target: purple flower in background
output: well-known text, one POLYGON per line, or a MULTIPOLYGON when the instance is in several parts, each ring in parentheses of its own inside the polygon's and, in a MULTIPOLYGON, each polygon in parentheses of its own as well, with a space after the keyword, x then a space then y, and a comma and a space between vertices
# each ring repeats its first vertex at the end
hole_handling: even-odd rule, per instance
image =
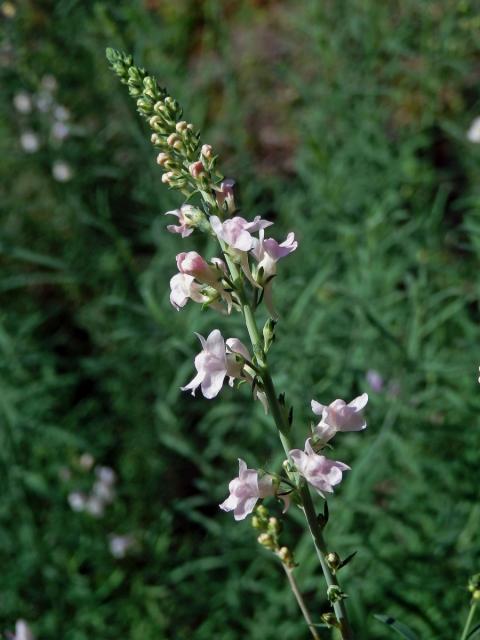
POLYGON ((384 384, 384 380, 381 374, 376 370, 371 369, 367 371, 366 378, 368 383, 373 391, 378 393, 383 390, 384 384))

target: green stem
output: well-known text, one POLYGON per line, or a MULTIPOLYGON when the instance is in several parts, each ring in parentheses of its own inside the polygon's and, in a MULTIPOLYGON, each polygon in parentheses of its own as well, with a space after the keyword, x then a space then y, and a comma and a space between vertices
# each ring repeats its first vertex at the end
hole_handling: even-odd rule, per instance
MULTIPOLYGON (((262 371, 262 380, 265 392, 271 412, 278 430, 280 439, 286 455, 289 459, 289 452, 292 448, 289 438, 290 425, 282 408, 279 403, 273 380, 269 371, 264 352, 262 340, 255 319, 253 311, 245 295, 242 284, 239 291, 242 304, 242 311, 252 346, 262 371)), ((299 488, 303 509, 315 546, 326 582, 328 587, 333 586, 339 586, 336 576, 332 572, 326 562, 327 547, 323 537, 321 528, 318 522, 313 502, 308 486, 303 482, 299 488)), ((342 599, 332 604, 340 627, 341 636, 343 640, 353 640, 353 634, 348 619, 344 600, 342 599)), ((240 275, 237 267, 225 252, 226 259, 234 282, 240 282, 240 275)))
POLYGON ((288 578, 289 584, 298 604, 301 611, 314 639, 317 640, 321 640, 314 626, 308 610, 304 601, 301 593, 299 589, 294 576, 292 570, 282 563, 282 565, 288 578))
POLYGON ((465 624, 461 638, 461 640, 466 640, 467 636, 468 638, 468 633, 473 620, 476 608, 478 603, 474 601, 475 602, 472 602, 470 610, 465 624))

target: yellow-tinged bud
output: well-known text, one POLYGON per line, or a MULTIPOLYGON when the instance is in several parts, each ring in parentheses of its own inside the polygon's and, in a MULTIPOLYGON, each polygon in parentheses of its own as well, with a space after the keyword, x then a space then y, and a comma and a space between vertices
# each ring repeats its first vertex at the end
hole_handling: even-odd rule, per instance
POLYGON ((335 571, 340 566, 341 562, 341 560, 338 554, 334 552, 329 552, 325 557, 327 564, 332 571, 335 571))
POLYGON ((256 510, 257 515, 261 518, 264 519, 268 518, 269 514, 268 509, 262 504, 257 507, 256 510))
POLYGON ((162 152, 158 154, 157 159, 157 164, 159 164, 161 166, 165 166, 165 165, 170 159, 169 155, 163 152, 162 152))
POLYGON ((179 137, 176 133, 172 133, 167 139, 167 144, 170 146, 174 146, 177 141, 181 141, 179 137))
POLYGON ((161 143, 161 139, 159 135, 155 133, 154 132, 151 136, 151 142, 153 145, 157 145, 161 143))
POLYGON ((187 122, 183 121, 181 121, 177 123, 175 128, 178 133, 180 133, 186 130, 188 126, 187 122))
POLYGON ((266 533, 263 533, 259 535, 257 539, 259 543, 260 544, 265 547, 269 549, 274 550, 276 546, 273 538, 270 534, 266 533))
POLYGON ((169 171, 169 172, 163 174, 162 177, 162 182, 165 184, 170 184, 174 178, 175 176, 173 172, 169 171))
POLYGON ((205 157, 206 159, 210 159, 212 157, 213 153, 213 151, 211 145, 207 144, 204 144, 201 149, 201 155, 205 157))
POLYGON ((478 589, 474 591, 472 595, 472 599, 476 602, 480 602, 480 589, 478 589))
POLYGON ((177 150, 181 150, 183 147, 184 146, 181 140, 178 140, 173 144, 173 148, 177 150))

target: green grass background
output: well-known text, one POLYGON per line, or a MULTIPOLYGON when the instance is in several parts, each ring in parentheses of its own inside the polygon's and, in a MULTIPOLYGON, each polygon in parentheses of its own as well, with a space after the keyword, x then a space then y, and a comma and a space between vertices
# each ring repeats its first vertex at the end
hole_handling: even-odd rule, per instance
MULTIPOLYGON (((466 131, 480 111, 480 6, 472 0, 332 1, 100 0, 96 2, 38 0, 15 3, 16 16, 1 18, 0 166, 2 231, 0 248, 0 634, 22 616, 30 622, 38 640, 297 639, 309 637, 277 562, 259 548, 248 522, 238 523, 218 509, 240 456, 253 465, 274 466, 282 461, 274 428, 245 391, 224 390, 215 402, 182 395, 178 388, 192 377, 197 331, 206 334, 218 325, 230 335, 246 338, 239 318, 223 320, 192 305, 177 314, 167 301, 175 254, 184 249, 213 250, 194 237, 184 241, 167 233, 163 213, 182 202, 162 185, 148 135, 124 89, 109 71, 103 54, 106 46, 125 48, 164 83, 219 153, 224 174, 237 178, 243 214, 272 216, 277 239, 294 229, 300 242, 298 251, 282 264, 275 297, 282 316, 271 359, 275 380, 295 406, 295 443, 302 445, 312 396, 321 401, 352 397, 367 389, 366 372, 375 368, 386 378, 385 390, 370 395, 368 431, 339 438, 334 455, 353 467, 330 503, 332 516, 326 532, 330 548, 344 556, 357 549, 356 559, 342 572, 354 625, 361 640, 391 637, 373 615, 386 612, 409 624, 423 640, 457 638, 468 608, 467 578, 480 569, 479 440, 479 356, 480 147, 466 140, 466 131), (67 492, 90 481, 78 468, 78 456, 86 450, 118 472, 118 497, 101 520, 70 511, 67 492), (59 149, 45 138, 46 117, 17 114, 11 103, 17 91, 36 92, 45 73, 58 80, 57 99, 71 111, 72 134, 59 149), (139 548, 122 561, 113 559, 107 547, 110 533, 135 533, 139 548), (18 139, 27 128, 41 132, 43 143, 37 154, 25 154, 18 139), (52 178, 51 165, 60 156, 74 168, 73 180, 62 184, 52 178), (71 467, 74 479, 66 483, 58 477, 64 467, 71 467)), ((292 510, 283 539, 296 547, 297 577, 316 621, 327 608, 321 574, 299 513, 292 510)))

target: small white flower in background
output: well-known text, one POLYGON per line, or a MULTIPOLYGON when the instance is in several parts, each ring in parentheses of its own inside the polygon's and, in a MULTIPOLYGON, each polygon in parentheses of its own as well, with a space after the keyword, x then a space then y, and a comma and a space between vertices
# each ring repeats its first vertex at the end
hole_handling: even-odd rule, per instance
POLYGON ((113 469, 109 467, 105 466, 99 466, 95 468, 95 474, 99 481, 107 485, 113 485, 116 480, 116 475, 113 469))
POLYGON ((85 505, 85 511, 94 517, 99 517, 103 516, 105 505, 104 501, 98 497, 93 495, 89 495, 87 499, 85 505))
POLYGON ((35 99, 35 103, 36 107, 41 113, 46 113, 52 109, 53 103, 53 99, 51 93, 44 91, 42 91, 36 95, 35 99))
POLYGON ((377 371, 372 369, 367 371, 366 378, 369 385, 373 391, 378 392, 382 391, 384 384, 384 380, 381 374, 377 371))
POLYGON ((95 460, 93 456, 90 453, 86 452, 81 455, 79 459, 79 464, 82 469, 86 471, 88 471, 93 467, 95 460))
POLYGON ((46 91, 50 92, 54 92, 57 88, 58 84, 56 79, 53 75, 49 74, 42 76, 41 83, 41 87, 46 91))
POLYGON ((59 182, 67 182, 72 178, 73 174, 72 170, 69 164, 63 161, 55 161, 52 167, 52 174, 55 179, 59 182))
POLYGON ((107 504, 112 502, 115 496, 115 492, 111 484, 108 484, 101 481, 98 481, 94 483, 92 490, 92 494, 97 498, 103 502, 107 504))
POLYGON ((24 91, 17 93, 14 97, 13 101, 15 109, 20 113, 27 114, 31 112, 32 108, 32 100, 30 95, 24 91))
POLYGON ((321 420, 315 428, 315 434, 325 443, 329 441, 338 431, 359 431, 365 429, 367 424, 362 412, 368 401, 368 395, 365 393, 348 403, 340 399, 337 399, 327 406, 313 400, 311 402, 312 411, 317 415, 321 416, 321 420))
POLYGON ((80 492, 71 492, 68 496, 68 501, 70 506, 73 511, 77 512, 81 512, 85 510, 88 499, 86 495, 80 492))
POLYGON ((252 512, 258 500, 265 497, 275 495, 272 476, 266 475, 260 478, 257 470, 247 468, 246 462, 239 458, 239 475, 229 483, 229 490, 230 494, 225 501, 219 505, 222 510, 227 511, 233 511, 235 520, 243 520, 246 516, 252 512))
POLYGON ((117 559, 123 559, 131 549, 135 546, 136 542, 134 537, 130 535, 122 535, 112 534, 109 538, 109 549, 112 556, 117 559))
POLYGON ((64 466, 59 469, 58 474, 59 478, 64 482, 68 482, 71 478, 71 472, 69 468, 64 466))
POLYGON ((54 139, 59 140, 64 140, 69 136, 70 132, 70 127, 62 121, 56 121, 52 126, 51 130, 51 134, 54 139))
POLYGON ((480 117, 476 117, 473 121, 467 133, 467 138, 470 142, 475 143, 480 143, 480 117))
POLYGON ((25 131, 27 132, 22 133, 20 137, 20 143, 23 149, 27 153, 35 153, 40 147, 40 143, 39 138, 34 132, 30 131, 25 131))
POLYGON ((59 121, 63 122, 69 119, 70 117, 70 113, 68 109, 64 106, 62 105, 57 105, 54 109, 53 114, 55 119, 59 121))
POLYGON ((331 460, 322 455, 316 454, 312 447, 310 437, 305 444, 305 450, 294 449, 289 452, 290 457, 293 461, 299 473, 323 496, 323 492, 332 493, 333 487, 341 482, 343 472, 350 469, 350 467, 341 462, 331 460))
POLYGON ((24 620, 20 619, 16 621, 15 630, 15 635, 10 637, 13 640, 34 640, 34 637, 27 623, 24 620))

